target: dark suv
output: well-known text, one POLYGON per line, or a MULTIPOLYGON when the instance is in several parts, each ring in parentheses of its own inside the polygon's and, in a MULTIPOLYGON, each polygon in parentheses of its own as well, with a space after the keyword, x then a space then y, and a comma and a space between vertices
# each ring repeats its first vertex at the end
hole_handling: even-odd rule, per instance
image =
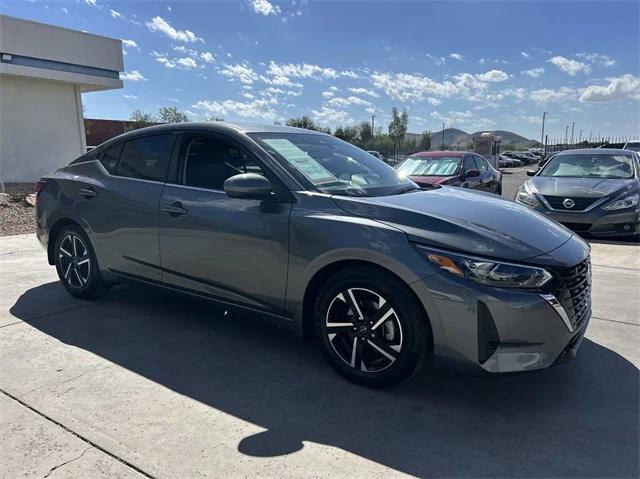
POLYGON ((349 379, 368 386, 387 386, 408 378, 424 358, 434 355, 483 371, 498 373, 545 368, 574 356, 590 319, 589 246, 563 227, 528 208, 490 194, 442 186, 425 190, 366 152, 327 134, 287 127, 214 123, 186 123, 145 128, 119 136, 44 178, 38 183, 37 234, 67 291, 78 298, 92 298, 114 282, 140 282, 218 301, 228 306, 255 311, 302 336, 315 334, 330 364, 349 379))

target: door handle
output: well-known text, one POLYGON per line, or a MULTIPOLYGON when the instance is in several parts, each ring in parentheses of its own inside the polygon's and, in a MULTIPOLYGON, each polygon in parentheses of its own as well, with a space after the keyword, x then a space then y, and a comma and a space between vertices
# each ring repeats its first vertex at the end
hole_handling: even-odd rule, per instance
POLYGON ((98 193, 92 188, 94 187, 90 187, 88 188, 84 188, 79 190, 79 194, 87 199, 90 199, 98 196, 98 193))
POLYGON ((182 204, 179 202, 175 202, 170 205, 162 205, 161 208, 162 211, 168 213, 170 216, 175 217, 188 213, 188 210, 182 207, 182 204))

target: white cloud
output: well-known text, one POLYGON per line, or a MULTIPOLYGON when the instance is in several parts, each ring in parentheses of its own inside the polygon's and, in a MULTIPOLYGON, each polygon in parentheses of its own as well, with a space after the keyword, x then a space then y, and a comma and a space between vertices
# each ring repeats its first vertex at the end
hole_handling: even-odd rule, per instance
POLYGON ((617 61, 609 56, 604 54, 594 53, 589 53, 583 52, 576 54, 576 57, 584 59, 594 64, 595 64, 607 67, 612 67, 616 65, 617 61))
POLYGON ((322 95, 325 98, 331 98, 335 96, 335 92, 331 90, 327 90, 323 92, 322 95))
POLYGON ((449 54, 449 58, 456 59, 454 60, 462 61, 464 57, 463 56, 462 54, 455 52, 449 54))
POLYGON ((472 111, 466 110, 468 111, 450 111, 445 114, 442 114, 436 111, 430 113, 430 116, 438 121, 446 123, 449 127, 459 125, 467 125, 479 129, 493 127, 496 123, 494 120, 482 117, 477 117, 472 111))
POLYGON ((369 107, 373 105, 371 102, 360 98, 355 96, 350 96, 346 98, 340 97, 335 97, 330 99, 327 103, 332 106, 337 107, 347 107, 355 105, 358 106, 365 106, 369 107))
POLYGON ((193 58, 188 57, 184 57, 176 60, 176 64, 181 66, 186 69, 189 69, 197 67, 197 63, 196 62, 193 58))
POLYGON ((250 6, 255 13, 267 16, 270 15, 278 15, 281 11, 280 7, 271 3, 267 0, 249 0, 250 6))
POLYGON ((426 56, 432 60, 438 66, 439 66, 443 65, 446 61, 447 60, 443 57, 437 57, 431 54, 427 53, 426 56))
POLYGON ((111 17, 114 18, 120 18, 123 16, 119 12, 112 9, 111 8, 110 13, 111 17))
POLYGON ((62 7, 64 8, 61 8, 61 10, 63 13, 68 14, 68 9, 66 7, 62 7))
POLYGON ((606 102, 628 98, 640 100, 640 78, 631 74, 626 74, 619 77, 607 78, 608 84, 602 86, 592 85, 583 90, 579 97, 579 102, 606 102))
POLYGON ((134 40, 129 40, 125 39, 121 41, 124 48, 135 48, 139 50, 140 50, 139 46, 138 45, 134 40))
POLYGON ((124 94, 124 98, 129 99, 138 99, 138 96, 129 94, 124 94))
POLYGON ((214 63, 214 55, 211 53, 207 51, 208 52, 204 52, 200 53, 200 58, 207 63, 214 63))
POLYGON ((259 79, 258 75, 251 67, 247 62, 242 64, 226 65, 221 69, 220 68, 220 73, 225 76, 238 81, 245 84, 251 84, 255 81, 259 79))
POLYGON ((376 88, 384 90, 387 95, 393 99, 401 101, 419 101, 423 100, 428 96, 433 96, 448 97, 459 92, 459 88, 450 81, 438 82, 428 77, 416 74, 398 73, 383 73, 377 72, 371 75, 371 80, 376 88))
POLYGON ((271 60, 268 67, 268 74, 273 76, 284 77, 307 78, 313 78, 317 79, 322 78, 330 78, 334 79, 338 77, 338 73, 335 69, 306 63, 300 64, 279 64, 271 60))
POLYGON ((164 19, 161 17, 157 16, 145 23, 148 29, 153 32, 157 31, 162 33, 173 40, 187 43, 200 41, 204 42, 201 38, 197 37, 194 33, 188 30, 179 30, 173 27, 164 19))
POLYGON ((490 83, 506 81, 509 77, 508 74, 503 71, 494 69, 482 74, 475 75, 477 79, 481 82, 488 82, 490 83))
POLYGON ((486 59, 484 58, 480 58, 478 61, 479 64, 484 65, 486 63, 486 59))
POLYGON ((312 114, 315 120, 322 122, 336 124, 342 124, 353 123, 354 121, 349 115, 346 111, 338 110, 324 106, 319 110, 312 110, 312 114))
POLYGON ((523 58, 531 58, 531 55, 523 51, 521 51, 520 54, 523 58))
POLYGON ((155 57, 158 62, 162 64, 167 68, 172 69, 178 69, 187 70, 195 68, 199 65, 197 63, 194 58, 189 57, 173 58, 169 58, 166 54, 153 51, 151 54, 151 56, 155 57))
POLYGON ((557 66, 561 70, 571 76, 574 76, 578 73, 582 72, 588 75, 591 71, 591 67, 587 64, 576 60, 569 59, 565 57, 561 56, 555 56, 547 61, 557 66))
POLYGON ((379 95, 374 91, 369 89, 363 88, 349 88, 347 89, 353 93, 360 94, 361 94, 373 97, 375 98, 379 98, 379 95))
POLYGON ((436 98, 430 97, 426 99, 430 104, 434 106, 438 106, 443 103, 442 102, 442 101, 436 98))
POLYGON ((132 70, 131 72, 124 72, 120 74, 120 79, 126 81, 131 81, 135 82, 140 81, 145 81, 147 80, 140 72, 136 70, 132 70))
POLYGON ((85 3, 90 6, 95 7, 97 7, 97 3, 96 0, 85 0, 85 3))
POLYGON ((540 89, 529 92, 529 99, 530 99, 537 103, 544 103, 558 101, 562 101, 571 98, 575 96, 575 92, 573 89, 566 87, 562 87, 558 89, 540 89))
POLYGON ((540 68, 535 68, 527 70, 521 71, 522 74, 535 78, 539 77, 544 74, 545 71, 543 67, 538 67, 540 68))
POLYGON ((226 116, 239 117, 245 119, 258 119, 272 121, 278 117, 277 113, 273 110, 272 106, 278 102, 274 99, 256 99, 249 102, 245 102, 230 100, 226 100, 221 102, 213 101, 199 101, 191 107, 195 109, 203 110, 215 116, 226 116))

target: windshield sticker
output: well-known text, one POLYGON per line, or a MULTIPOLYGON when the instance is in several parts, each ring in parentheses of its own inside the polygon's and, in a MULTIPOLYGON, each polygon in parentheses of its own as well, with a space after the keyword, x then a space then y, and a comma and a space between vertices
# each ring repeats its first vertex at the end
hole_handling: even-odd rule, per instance
POLYGON ((270 146, 288 162, 314 183, 317 184, 331 182, 338 179, 328 170, 304 151, 287 139, 264 139, 263 141, 270 146))

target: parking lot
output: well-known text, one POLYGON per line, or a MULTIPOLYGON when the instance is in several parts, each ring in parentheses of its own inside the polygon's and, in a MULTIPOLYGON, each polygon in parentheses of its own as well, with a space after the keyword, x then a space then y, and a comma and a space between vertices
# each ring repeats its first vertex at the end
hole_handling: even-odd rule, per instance
MULTIPOLYGON (((74 300, 64 291, 33 234, 0 238, 1 293, 0 298, 0 445, 0 477, 397 477, 405 475, 425 477, 638 477, 639 472, 640 262, 640 244, 592 241, 593 283, 593 317, 576 361, 552 369, 527 374, 500 376, 468 376, 439 371, 424 371, 409 382, 390 390, 368 390, 348 382, 332 372, 313 343, 302 343, 288 333, 269 327, 246 314, 230 313, 207 303, 152 290, 119 286, 96 302, 74 300)), ((511 198, 525 177, 523 168, 505 174, 504 195, 511 198)))

